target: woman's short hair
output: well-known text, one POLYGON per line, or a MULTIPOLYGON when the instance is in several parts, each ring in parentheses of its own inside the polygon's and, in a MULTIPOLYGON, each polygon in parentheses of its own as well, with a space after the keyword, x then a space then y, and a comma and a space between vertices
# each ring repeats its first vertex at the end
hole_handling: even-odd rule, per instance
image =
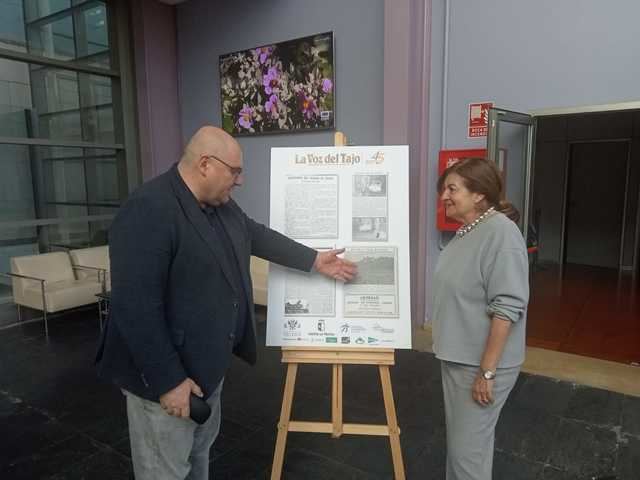
POLYGON ((454 173, 458 175, 462 178, 466 188, 471 192, 484 195, 487 203, 487 208, 492 206, 515 222, 519 221, 520 215, 517 209, 509 202, 504 199, 504 186, 502 176, 495 163, 482 158, 473 157, 464 159, 448 167, 438 179, 438 190, 441 194, 443 190, 445 181, 448 175, 454 173))

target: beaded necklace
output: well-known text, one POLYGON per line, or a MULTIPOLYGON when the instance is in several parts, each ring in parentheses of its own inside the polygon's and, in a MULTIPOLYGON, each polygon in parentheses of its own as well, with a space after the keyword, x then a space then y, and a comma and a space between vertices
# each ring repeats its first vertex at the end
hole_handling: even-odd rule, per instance
POLYGON ((477 227, 481 223, 492 215, 495 211, 495 207, 491 207, 488 209, 475 220, 472 223, 461 226, 456 232, 456 236, 460 239, 477 227))

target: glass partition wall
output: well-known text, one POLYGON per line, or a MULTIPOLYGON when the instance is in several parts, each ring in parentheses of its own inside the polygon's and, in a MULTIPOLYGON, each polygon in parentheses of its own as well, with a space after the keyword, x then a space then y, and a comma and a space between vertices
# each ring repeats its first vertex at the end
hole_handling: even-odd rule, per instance
MULTIPOLYGON (((48 0, 0 0, 0 271, 8 271, 10 258, 15 256, 106 244, 109 224, 122 201, 140 180, 137 160, 130 58, 128 50, 128 7, 126 1, 48 0)), ((11 289, 8 280, 0 278, 0 303, 11 301, 11 289)))

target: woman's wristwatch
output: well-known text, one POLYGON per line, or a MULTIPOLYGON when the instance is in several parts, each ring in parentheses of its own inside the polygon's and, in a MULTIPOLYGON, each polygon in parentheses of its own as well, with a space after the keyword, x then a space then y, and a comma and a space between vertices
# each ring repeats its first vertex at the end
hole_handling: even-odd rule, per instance
POLYGON ((491 380, 495 379, 496 375, 496 372, 492 370, 481 370, 482 376, 485 380, 491 380))

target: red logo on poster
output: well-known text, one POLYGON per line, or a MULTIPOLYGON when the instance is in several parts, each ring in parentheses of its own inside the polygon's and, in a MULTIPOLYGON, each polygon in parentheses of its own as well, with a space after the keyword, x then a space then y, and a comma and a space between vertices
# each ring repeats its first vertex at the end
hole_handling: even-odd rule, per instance
POLYGON ((488 121, 489 109, 494 106, 494 102, 483 102, 479 103, 473 103, 469 104, 468 125, 468 138, 486 137, 488 129, 488 121))
MULTIPOLYGON (((442 175, 446 168, 466 158, 486 158, 486 149, 466 149, 464 150, 441 150, 439 155, 438 176, 442 175)), ((437 226, 439 230, 446 231, 455 231, 462 225, 451 218, 446 216, 443 203, 438 192, 437 209, 437 226)))

